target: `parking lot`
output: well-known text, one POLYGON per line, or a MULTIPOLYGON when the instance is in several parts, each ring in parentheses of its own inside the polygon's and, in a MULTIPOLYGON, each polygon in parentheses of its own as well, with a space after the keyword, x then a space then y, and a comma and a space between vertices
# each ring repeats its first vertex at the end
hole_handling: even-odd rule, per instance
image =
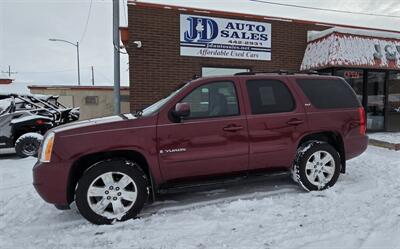
POLYGON ((32 180, 31 171, 35 158, 18 159, 13 155, 2 155, 0 159, 0 248, 109 248, 113 246, 120 248, 297 248, 397 248, 400 243, 400 182, 397 178, 400 174, 400 152, 370 146, 362 156, 348 162, 348 172, 340 177, 338 183, 331 189, 321 192, 304 192, 287 178, 279 177, 265 183, 255 183, 245 186, 237 186, 221 189, 191 193, 171 195, 145 208, 142 218, 108 226, 96 226, 89 223, 81 217, 74 205, 71 210, 61 211, 46 203, 39 197, 31 184, 32 180))

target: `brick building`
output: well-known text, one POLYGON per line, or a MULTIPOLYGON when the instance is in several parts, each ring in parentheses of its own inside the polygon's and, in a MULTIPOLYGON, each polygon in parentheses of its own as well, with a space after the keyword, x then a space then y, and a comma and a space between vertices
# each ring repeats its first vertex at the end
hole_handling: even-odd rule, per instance
POLYGON ((10 78, 10 77, 0 73, 0 85, 7 85, 12 83, 13 81, 14 80, 10 78))
MULTIPOLYGON (((361 77, 361 100, 368 113, 371 114, 369 130, 400 130, 400 91, 397 90, 400 83, 400 31, 382 31, 375 37, 377 30, 360 28, 347 36, 364 37, 369 31, 371 38, 390 42, 390 51, 393 55, 391 63, 362 63, 356 62, 333 64, 329 61, 312 61, 314 57, 329 57, 330 50, 327 55, 317 54, 321 49, 318 40, 333 33, 339 33, 337 25, 297 20, 225 12, 136 2, 128 1, 129 21, 127 35, 123 40, 129 54, 130 68, 130 110, 140 109, 167 95, 178 86, 196 76, 206 76, 218 74, 228 74, 244 71, 263 71, 284 70, 299 71, 300 69, 319 70, 335 75, 338 69, 347 69, 339 72, 343 76, 347 75, 353 79, 357 76, 361 77), (376 92, 369 93, 367 89, 369 73, 367 70, 377 70, 385 73, 381 75, 371 75, 371 77, 380 77, 384 76, 384 80, 369 88, 371 92, 376 87, 376 92), (372 108, 370 113, 368 98, 371 93, 375 97, 374 101, 383 96, 378 108, 372 108), (390 123, 386 121, 390 111, 389 105, 399 109, 398 113, 393 112, 390 123), (389 92, 389 84, 394 84, 393 92, 389 92), (363 30, 365 34, 360 34, 358 30, 363 30), (322 33, 329 29, 333 32, 322 33), (309 53, 305 58, 306 48, 309 53), (139 40, 142 46, 137 46, 139 40)), ((375 49, 372 43, 372 54, 378 52, 384 55, 387 49, 386 44, 380 44, 384 47, 375 49)), ((374 59, 385 60, 381 57, 374 59)))

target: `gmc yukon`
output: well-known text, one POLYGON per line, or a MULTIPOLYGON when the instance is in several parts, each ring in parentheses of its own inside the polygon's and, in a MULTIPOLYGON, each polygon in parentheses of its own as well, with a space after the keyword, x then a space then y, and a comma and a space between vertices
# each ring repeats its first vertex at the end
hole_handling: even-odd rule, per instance
POLYGON ((346 161, 363 153, 367 146, 368 138, 365 134, 365 113, 353 90, 341 77, 299 74, 240 73, 233 76, 201 78, 193 80, 163 99, 135 114, 126 114, 68 124, 51 130, 44 137, 37 162, 34 168, 34 186, 43 199, 59 208, 67 208, 74 200, 81 214, 89 221, 96 224, 109 224, 117 220, 126 220, 137 216, 146 202, 153 200, 164 190, 225 177, 273 172, 278 169, 291 172, 293 179, 306 191, 323 190, 333 186, 341 173, 345 173, 346 161))

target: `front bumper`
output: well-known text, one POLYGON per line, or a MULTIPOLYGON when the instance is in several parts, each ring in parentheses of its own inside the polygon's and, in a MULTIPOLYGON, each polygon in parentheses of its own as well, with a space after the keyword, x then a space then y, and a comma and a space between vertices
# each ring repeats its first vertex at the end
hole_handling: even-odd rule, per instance
POLYGON ((48 163, 42 163, 38 161, 33 168, 33 184, 35 188, 38 193, 46 202, 58 205, 69 205, 67 197, 68 193, 67 189, 68 189, 69 164, 61 162, 57 163, 52 162, 48 163))

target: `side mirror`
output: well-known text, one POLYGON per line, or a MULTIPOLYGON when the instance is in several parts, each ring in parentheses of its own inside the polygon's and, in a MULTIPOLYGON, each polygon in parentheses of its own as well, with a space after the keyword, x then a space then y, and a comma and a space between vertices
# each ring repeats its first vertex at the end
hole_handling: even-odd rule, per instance
POLYGON ((190 104, 188 103, 177 103, 175 107, 175 108, 174 112, 173 112, 176 117, 181 118, 186 117, 190 115, 190 104))

